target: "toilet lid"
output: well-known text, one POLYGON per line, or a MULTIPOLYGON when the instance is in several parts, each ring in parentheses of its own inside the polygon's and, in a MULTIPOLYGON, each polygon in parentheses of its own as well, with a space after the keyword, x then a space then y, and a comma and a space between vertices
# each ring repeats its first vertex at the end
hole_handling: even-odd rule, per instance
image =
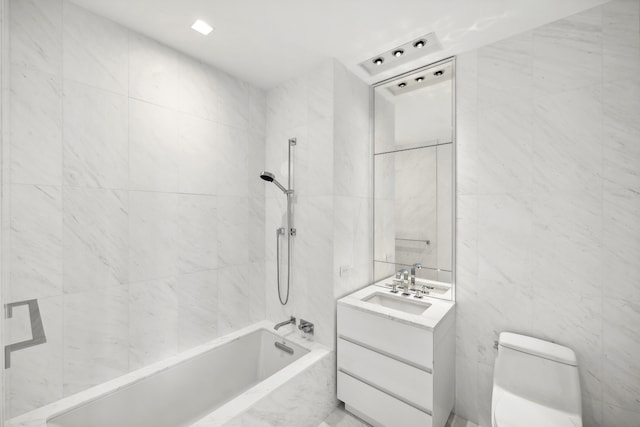
POLYGON ((582 427, 582 422, 579 416, 561 411, 524 399, 511 395, 504 395, 497 403, 494 410, 494 427, 582 427))

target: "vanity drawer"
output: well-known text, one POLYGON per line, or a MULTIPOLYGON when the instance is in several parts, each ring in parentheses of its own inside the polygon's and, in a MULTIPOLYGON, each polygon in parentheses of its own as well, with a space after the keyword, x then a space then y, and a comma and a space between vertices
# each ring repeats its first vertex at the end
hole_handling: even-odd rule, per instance
POLYGON ((354 378, 344 373, 339 371, 337 376, 338 390, 338 399, 344 402, 349 407, 346 409, 352 408, 365 416, 377 426, 394 427, 398 426, 407 427, 432 427, 432 417, 428 414, 354 378))
POLYGON ((337 313, 338 336, 356 343, 361 343, 365 346, 380 350, 384 353, 396 355, 399 360, 404 360, 430 370, 433 366, 433 335, 431 331, 413 326, 378 315, 338 304, 337 313))
POLYGON ((343 339, 338 339, 338 368, 356 377, 360 378, 381 389, 412 403, 426 411, 431 411, 433 407, 432 403, 433 378, 432 374, 394 359, 390 357, 368 349, 343 339))

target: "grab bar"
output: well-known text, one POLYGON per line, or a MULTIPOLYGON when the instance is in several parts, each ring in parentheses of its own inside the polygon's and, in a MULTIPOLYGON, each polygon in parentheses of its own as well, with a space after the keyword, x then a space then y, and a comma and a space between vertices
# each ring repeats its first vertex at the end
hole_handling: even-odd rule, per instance
POLYGON ((11 353, 20 350, 37 345, 43 344, 47 342, 38 304, 37 299, 31 299, 33 300, 28 300, 6 304, 6 318, 13 318, 13 308, 18 306, 27 305, 29 310, 32 339, 12 344, 5 346, 5 369, 11 368, 11 353))
POLYGON ((283 343, 277 342, 274 343, 275 347, 286 352, 290 354, 294 354, 294 352, 293 348, 290 347, 283 343))

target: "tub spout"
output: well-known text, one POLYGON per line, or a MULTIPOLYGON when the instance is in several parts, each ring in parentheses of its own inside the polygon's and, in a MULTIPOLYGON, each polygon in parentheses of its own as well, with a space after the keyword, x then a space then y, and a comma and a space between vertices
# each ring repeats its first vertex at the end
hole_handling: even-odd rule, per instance
POLYGON ((294 324, 294 326, 296 322, 296 318, 293 316, 291 316, 290 319, 279 323, 274 326, 274 329, 277 331, 279 328, 288 324, 294 324))

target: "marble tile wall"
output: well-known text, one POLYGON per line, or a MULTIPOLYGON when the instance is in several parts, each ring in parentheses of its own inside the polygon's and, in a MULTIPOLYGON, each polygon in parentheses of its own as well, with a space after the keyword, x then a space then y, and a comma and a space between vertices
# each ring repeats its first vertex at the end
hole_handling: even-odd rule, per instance
MULTIPOLYGON (((267 128, 265 168, 275 173, 280 182, 287 182, 287 139, 296 136, 298 143, 294 150, 295 169, 293 179, 296 195, 294 199, 294 222, 297 232, 293 245, 293 283, 290 302, 285 308, 280 305, 276 291, 276 252, 275 229, 285 225, 286 197, 273 185, 266 185, 266 211, 265 242, 267 255, 266 274, 267 317, 273 321, 281 321, 292 315, 314 322, 316 327, 314 339, 330 347, 335 346, 335 302, 337 298, 370 283, 372 251, 371 196, 371 158, 369 132, 369 87, 332 59, 296 79, 285 82, 267 93, 267 128)), ((281 263, 282 279, 281 290, 286 291, 286 255, 281 263)))
MULTIPOLYGON (((8 206, 10 231, 7 257, 9 302, 38 297, 48 343, 12 354, 12 368, 7 371, 6 419, 265 318, 264 287, 265 248, 264 187, 256 176, 265 163, 266 101, 265 92, 63 0, 12 0, 10 22, 10 137, 2 170, 9 170, 4 206, 8 206)), ((27 310, 18 310, 7 324, 7 342, 20 341, 28 332, 27 310)))
POLYGON ((457 261, 457 380, 456 413, 481 425, 490 425, 490 401, 495 350, 491 347, 502 330, 529 334, 570 346, 577 352, 583 395, 584 426, 637 426, 640 415, 640 337, 637 330, 640 323, 640 173, 640 126, 640 1, 616 0, 601 6, 459 56, 457 63, 457 261))

